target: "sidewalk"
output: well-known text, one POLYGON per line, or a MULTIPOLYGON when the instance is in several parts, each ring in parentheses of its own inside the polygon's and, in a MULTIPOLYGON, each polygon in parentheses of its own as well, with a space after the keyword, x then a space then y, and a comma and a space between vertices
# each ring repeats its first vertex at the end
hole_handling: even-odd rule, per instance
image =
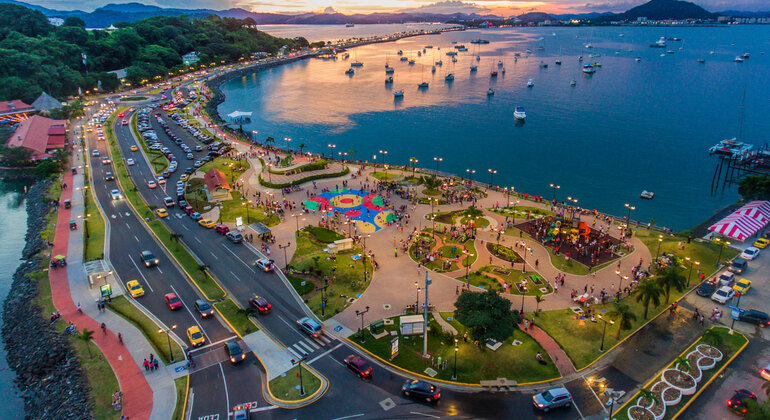
MULTIPOLYGON (((561 376, 565 378, 572 374, 576 373, 576 369, 571 361, 562 348, 547 334, 537 326, 532 326, 525 332, 528 334, 540 344, 548 354, 556 366, 561 376)), ((520 330, 524 331, 524 324, 519 324, 518 326, 520 330)))

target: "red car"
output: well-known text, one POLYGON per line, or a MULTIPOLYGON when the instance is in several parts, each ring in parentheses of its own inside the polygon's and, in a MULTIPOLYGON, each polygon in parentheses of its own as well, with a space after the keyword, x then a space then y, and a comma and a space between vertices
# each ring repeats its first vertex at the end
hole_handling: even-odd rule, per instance
POLYGON ((118 117, 122 118, 125 117, 125 113, 124 112, 120 112, 118 115, 118 117))
POLYGON ((371 377, 373 369, 364 359, 358 356, 352 355, 348 355, 344 360, 345 365, 358 375, 361 378, 366 378, 371 377))
POLYGON ((221 224, 215 227, 215 231, 220 234, 224 235, 230 231, 230 228, 227 226, 223 224, 221 224))
POLYGON ((174 293, 173 292, 165 295, 164 296, 164 300, 171 310, 175 310, 180 308, 182 307, 182 303, 178 296, 174 293))
POLYGON ((183 209, 183 210, 185 214, 189 215, 195 212, 194 208, 192 206, 188 205, 183 209))
POLYGON ((259 311, 260 314, 266 314, 270 312, 271 308, 271 304, 263 297, 255 296, 249 299, 250 305, 259 311))

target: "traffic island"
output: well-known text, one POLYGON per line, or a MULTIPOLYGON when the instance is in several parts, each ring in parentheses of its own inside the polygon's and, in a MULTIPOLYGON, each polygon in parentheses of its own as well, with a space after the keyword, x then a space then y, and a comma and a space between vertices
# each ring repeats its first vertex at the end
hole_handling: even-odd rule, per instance
POLYGON ((529 271, 527 273, 507 267, 491 265, 486 265, 481 267, 476 271, 471 273, 467 276, 460 276, 455 279, 483 289, 491 290, 516 295, 534 296, 550 294, 553 290, 551 285, 541 276, 536 272, 529 271), (504 283, 508 284, 507 292, 504 287, 504 283))
POLYGON ((520 330, 515 330, 512 336, 499 342, 474 343, 469 337, 467 328, 453 318, 453 313, 440 313, 441 318, 457 330, 456 336, 450 332, 444 332, 438 322, 429 313, 428 348, 429 358, 422 357, 424 338, 422 334, 409 334, 413 326, 406 325, 401 329, 401 320, 409 321, 409 316, 397 316, 373 323, 363 331, 363 339, 360 331, 348 337, 349 341, 377 358, 382 362, 429 380, 469 386, 479 386, 489 380, 505 378, 511 383, 515 382, 518 386, 555 380, 560 377, 557 369, 545 350, 530 336, 520 330), (542 363, 536 359, 540 353, 542 363))
POLYGON ((115 313, 139 329, 151 344, 164 364, 168 365, 172 359, 177 361, 185 359, 183 350, 175 340, 168 340, 166 333, 161 329, 161 327, 148 317, 129 301, 127 297, 123 296, 118 296, 112 298, 107 304, 107 308, 115 313))
POLYGON ((214 307, 226 323, 241 337, 259 330, 258 326, 248 317, 252 310, 251 309, 245 310, 239 307, 231 298, 228 298, 213 304, 214 307))
POLYGON ((713 327, 708 330, 657 375, 647 382, 643 388, 632 397, 610 417, 620 420, 674 419, 680 416, 689 406, 732 361, 748 344, 748 340, 742 333, 732 332, 727 327, 713 327))
POLYGON ((434 235, 430 229, 426 229, 415 236, 409 248, 409 256, 416 262, 431 270, 438 272, 449 272, 470 266, 475 262, 478 256, 475 247, 475 239, 466 234, 454 234, 450 232, 442 232, 437 229, 434 235))
POLYGON ((268 385, 271 396, 275 399, 285 403, 298 403, 307 401, 315 397, 322 390, 322 381, 320 377, 315 374, 314 370, 309 369, 303 362, 301 369, 299 366, 294 366, 288 371, 269 381, 268 385), (301 381, 300 378, 300 368, 301 370, 301 381))

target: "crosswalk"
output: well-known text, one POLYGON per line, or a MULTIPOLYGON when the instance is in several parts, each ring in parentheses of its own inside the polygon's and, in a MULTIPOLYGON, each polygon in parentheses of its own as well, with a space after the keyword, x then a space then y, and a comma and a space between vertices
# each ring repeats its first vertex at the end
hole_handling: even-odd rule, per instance
POLYGON ((318 338, 305 338, 287 347, 287 350, 294 356, 299 359, 305 356, 308 356, 323 348, 330 347, 332 340, 331 340, 325 336, 321 336, 318 338))

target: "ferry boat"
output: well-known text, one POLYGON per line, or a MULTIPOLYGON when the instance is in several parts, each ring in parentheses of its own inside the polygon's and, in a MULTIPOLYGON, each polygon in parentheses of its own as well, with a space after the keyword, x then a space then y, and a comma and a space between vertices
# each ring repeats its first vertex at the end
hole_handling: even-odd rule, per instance
POLYGON ((348 68, 345 72, 346 75, 353 75, 355 72, 355 70, 351 67, 352 68, 348 68))
POLYGON ((650 45, 650 47, 655 48, 666 48, 667 46, 666 39, 665 37, 661 37, 660 39, 653 44, 650 45))
POLYGON ((427 88, 429 87, 429 83, 427 82, 423 82, 419 84, 418 83, 418 88, 427 88))
POLYGON ((656 193, 645 190, 640 193, 640 198, 645 199, 653 199, 656 193))
POLYGON ((390 67, 389 67, 385 69, 385 73, 388 74, 393 74, 394 72, 394 68, 390 67))
POLYGON ((534 83, 533 79, 529 79, 527 82, 527 87, 529 88, 534 87, 534 83))
POLYGON ((475 65, 471 65, 470 67, 470 71, 472 72, 476 72, 477 70, 477 66, 475 65))
POLYGON ((491 96, 494 95, 495 91, 493 89, 489 88, 487 92, 487 96, 491 96))
POLYGON ((387 77, 385 80, 385 84, 392 84, 393 82, 393 77, 387 77))
POLYGON ((397 98, 402 98, 404 95, 404 91, 402 90, 398 90, 394 92, 393 93, 394 97, 397 98))
POLYGON ((541 61, 539 65, 540 68, 547 68, 548 66, 548 64, 542 61, 541 61))
POLYGON ((483 39, 478 38, 480 39, 475 39, 470 41, 471 44, 489 44, 490 42, 490 41, 483 39))
POLYGON ((526 113, 524 107, 520 106, 516 106, 514 112, 514 118, 520 120, 524 120, 526 117, 526 113))
POLYGON ((746 144, 737 140, 737 138, 730 139, 726 139, 722 140, 718 143, 710 148, 708 153, 726 156, 731 158, 738 157, 747 153, 753 148, 753 144, 746 144))
POLYGON ((745 62, 744 61, 744 60, 741 56, 737 56, 734 58, 734 62, 741 63, 745 62))
POLYGON ((445 76, 445 81, 453 81, 455 78, 454 74, 452 73, 450 73, 445 76))
POLYGON ((587 74, 591 74, 595 73, 595 67, 590 64, 586 64, 582 66, 582 71, 587 74))
POLYGON ((353 67, 362 67, 363 65, 363 63, 359 61, 355 61, 350 64, 353 67))

